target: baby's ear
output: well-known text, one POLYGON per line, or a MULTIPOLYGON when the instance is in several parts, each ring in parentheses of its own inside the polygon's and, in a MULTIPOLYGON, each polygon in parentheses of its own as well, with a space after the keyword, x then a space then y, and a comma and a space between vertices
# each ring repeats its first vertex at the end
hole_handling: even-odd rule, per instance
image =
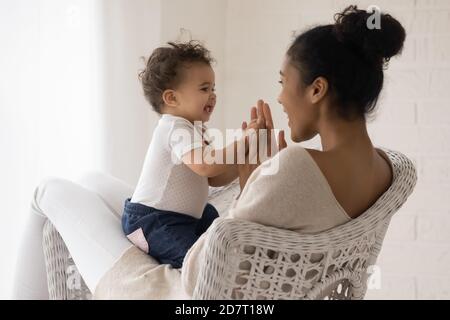
POLYGON ((165 90, 162 95, 162 98, 165 104, 166 105, 170 107, 175 107, 178 105, 178 101, 174 90, 173 90, 167 89, 169 90, 165 90))

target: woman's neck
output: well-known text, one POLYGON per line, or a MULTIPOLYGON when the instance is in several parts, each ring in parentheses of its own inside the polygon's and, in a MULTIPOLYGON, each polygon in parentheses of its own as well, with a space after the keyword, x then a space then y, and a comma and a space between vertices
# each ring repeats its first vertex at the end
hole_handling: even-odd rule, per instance
POLYGON ((328 151, 349 148, 361 147, 370 149, 374 149, 367 131, 366 123, 364 119, 359 119, 350 121, 335 117, 331 118, 329 117, 319 122, 319 134, 321 139, 322 149, 324 151, 328 151))

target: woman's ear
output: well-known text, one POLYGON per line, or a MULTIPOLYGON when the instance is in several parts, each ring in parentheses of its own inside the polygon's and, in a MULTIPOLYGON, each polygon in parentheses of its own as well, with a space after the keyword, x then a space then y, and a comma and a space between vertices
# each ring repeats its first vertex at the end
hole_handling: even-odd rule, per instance
POLYGON ((315 104, 321 101, 326 95, 328 91, 329 86, 328 81, 325 77, 319 77, 314 80, 314 81, 311 86, 312 90, 311 97, 311 102, 315 104))
POLYGON ((164 104, 170 107, 174 107, 178 106, 178 100, 176 94, 174 90, 168 90, 170 89, 163 91, 162 97, 164 104))

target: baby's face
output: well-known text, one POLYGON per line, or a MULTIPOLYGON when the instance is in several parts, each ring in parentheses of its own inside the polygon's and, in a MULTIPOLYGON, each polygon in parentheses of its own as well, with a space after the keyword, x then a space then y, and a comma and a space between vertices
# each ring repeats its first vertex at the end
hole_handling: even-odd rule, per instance
POLYGON ((208 122, 215 107, 216 102, 215 85, 215 74, 211 66, 201 63, 190 64, 184 71, 184 78, 182 82, 178 87, 176 91, 179 104, 177 107, 177 113, 181 116, 192 122, 197 121, 208 122))

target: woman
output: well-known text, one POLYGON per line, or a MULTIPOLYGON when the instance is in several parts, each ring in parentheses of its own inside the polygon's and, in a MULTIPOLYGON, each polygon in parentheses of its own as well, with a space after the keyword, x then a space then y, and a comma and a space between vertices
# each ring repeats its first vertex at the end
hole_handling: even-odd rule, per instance
MULTIPOLYGON (((383 85, 383 68, 388 60, 401 51, 406 34, 400 23, 389 15, 381 15, 381 29, 368 30, 367 23, 370 14, 351 6, 337 15, 335 24, 316 27, 298 36, 288 50, 280 72, 282 89, 278 100, 289 118, 290 136, 294 142, 306 141, 319 133, 323 151, 308 150, 296 145, 285 148, 284 137, 280 136, 280 152, 262 165, 240 165, 239 176, 242 193, 229 212, 229 217, 247 220, 300 232, 319 232, 347 222, 359 216, 375 202, 391 185, 392 169, 388 158, 382 151, 374 148, 366 129, 366 116, 373 111, 383 85), (280 165, 274 175, 263 174, 265 167, 276 162, 280 165)), ((132 193, 132 188, 105 176, 99 176, 82 182, 86 188, 96 191, 102 199, 78 185, 60 179, 52 179, 42 183, 36 190, 32 208, 33 214, 21 254, 16 285, 16 298, 46 298, 46 291, 41 244, 42 227, 46 215, 61 233, 86 283, 97 298, 187 298, 192 294, 205 237, 200 238, 186 255, 181 275, 178 270, 157 263, 131 246, 121 233, 119 216, 125 198, 132 193), (33 274, 29 270, 29 265, 36 266, 33 274)), ((260 100, 258 116, 262 127, 273 128, 269 107, 260 100)))

